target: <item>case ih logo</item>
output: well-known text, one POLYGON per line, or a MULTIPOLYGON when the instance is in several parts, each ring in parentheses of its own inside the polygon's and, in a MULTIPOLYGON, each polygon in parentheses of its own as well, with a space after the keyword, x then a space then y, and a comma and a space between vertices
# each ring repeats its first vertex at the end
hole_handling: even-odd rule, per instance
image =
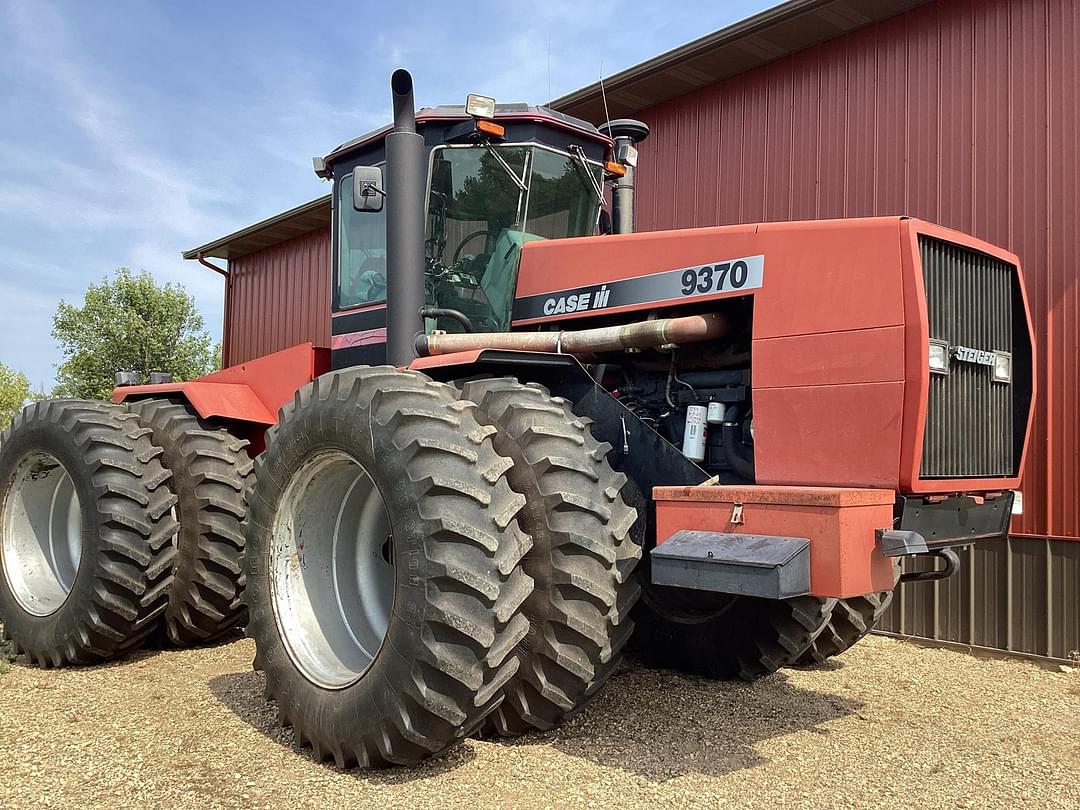
POLYGON ((962 346, 956 346, 953 350, 952 355, 956 360, 971 363, 989 366, 995 366, 995 356, 993 352, 980 350, 962 346))
POLYGON ((590 309, 600 309, 606 307, 611 293, 606 284, 602 285, 599 290, 583 292, 577 294, 548 298, 543 305, 543 311, 545 315, 569 313, 584 311, 590 309))

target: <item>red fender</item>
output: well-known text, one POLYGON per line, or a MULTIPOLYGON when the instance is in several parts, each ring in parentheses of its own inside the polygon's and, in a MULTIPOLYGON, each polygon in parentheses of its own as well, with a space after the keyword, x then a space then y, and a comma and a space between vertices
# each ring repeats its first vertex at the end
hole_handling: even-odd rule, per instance
POLYGON ((246 424, 248 428, 244 431, 256 447, 261 447, 264 430, 276 423, 278 410, 293 397, 297 390, 330 369, 330 353, 328 349, 315 347, 309 342, 218 371, 192 381, 154 385, 125 386, 114 389, 112 397, 114 403, 129 402, 143 399, 178 395, 187 401, 202 418, 211 418, 246 424))

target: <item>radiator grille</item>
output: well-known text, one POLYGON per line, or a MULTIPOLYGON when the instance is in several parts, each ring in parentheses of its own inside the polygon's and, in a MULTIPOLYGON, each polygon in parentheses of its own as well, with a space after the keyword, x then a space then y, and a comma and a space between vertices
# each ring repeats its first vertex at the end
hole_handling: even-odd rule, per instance
POLYGON ((1014 435, 1014 397, 1019 397, 1014 339, 1014 306, 1019 311, 1014 282, 1017 274, 1013 265, 983 253, 922 235, 919 240, 928 309, 930 338, 949 342, 950 347, 962 346, 987 351, 1008 351, 1014 354, 1013 383, 993 382, 993 367, 951 359, 949 375, 931 374, 921 473, 922 478, 1010 477, 1017 472, 1017 448, 1014 435))

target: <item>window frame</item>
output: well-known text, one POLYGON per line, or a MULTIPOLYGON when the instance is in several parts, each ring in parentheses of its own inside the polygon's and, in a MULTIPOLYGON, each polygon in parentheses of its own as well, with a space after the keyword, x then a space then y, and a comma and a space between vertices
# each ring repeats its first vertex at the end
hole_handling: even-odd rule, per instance
MULTIPOLYGON (((331 247, 332 252, 331 259, 331 304, 332 314, 386 306, 387 297, 367 302, 341 306, 341 259, 340 250, 342 230, 341 215, 341 190, 347 183, 351 185, 354 169, 362 165, 371 165, 385 170, 385 160, 374 164, 358 164, 350 167, 346 175, 334 178, 335 189, 331 197, 333 221, 331 247)), ((363 214, 353 209, 352 213, 365 216, 376 215, 371 213, 363 214)), ((385 216, 385 202, 384 204, 382 216, 385 216)))

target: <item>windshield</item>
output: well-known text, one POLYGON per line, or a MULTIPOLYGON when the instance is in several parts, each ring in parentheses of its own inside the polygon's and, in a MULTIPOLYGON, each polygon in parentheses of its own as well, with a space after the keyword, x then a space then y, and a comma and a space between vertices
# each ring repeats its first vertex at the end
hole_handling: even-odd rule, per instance
MULTIPOLYGON (((433 156, 426 248, 428 263, 428 303, 465 312, 477 328, 487 332, 507 329, 521 245, 528 241, 593 235, 600 201, 597 190, 602 182, 602 167, 579 157, 536 146, 481 146, 435 148, 433 156)), ((454 323, 440 321, 439 328, 454 329, 454 323)))

